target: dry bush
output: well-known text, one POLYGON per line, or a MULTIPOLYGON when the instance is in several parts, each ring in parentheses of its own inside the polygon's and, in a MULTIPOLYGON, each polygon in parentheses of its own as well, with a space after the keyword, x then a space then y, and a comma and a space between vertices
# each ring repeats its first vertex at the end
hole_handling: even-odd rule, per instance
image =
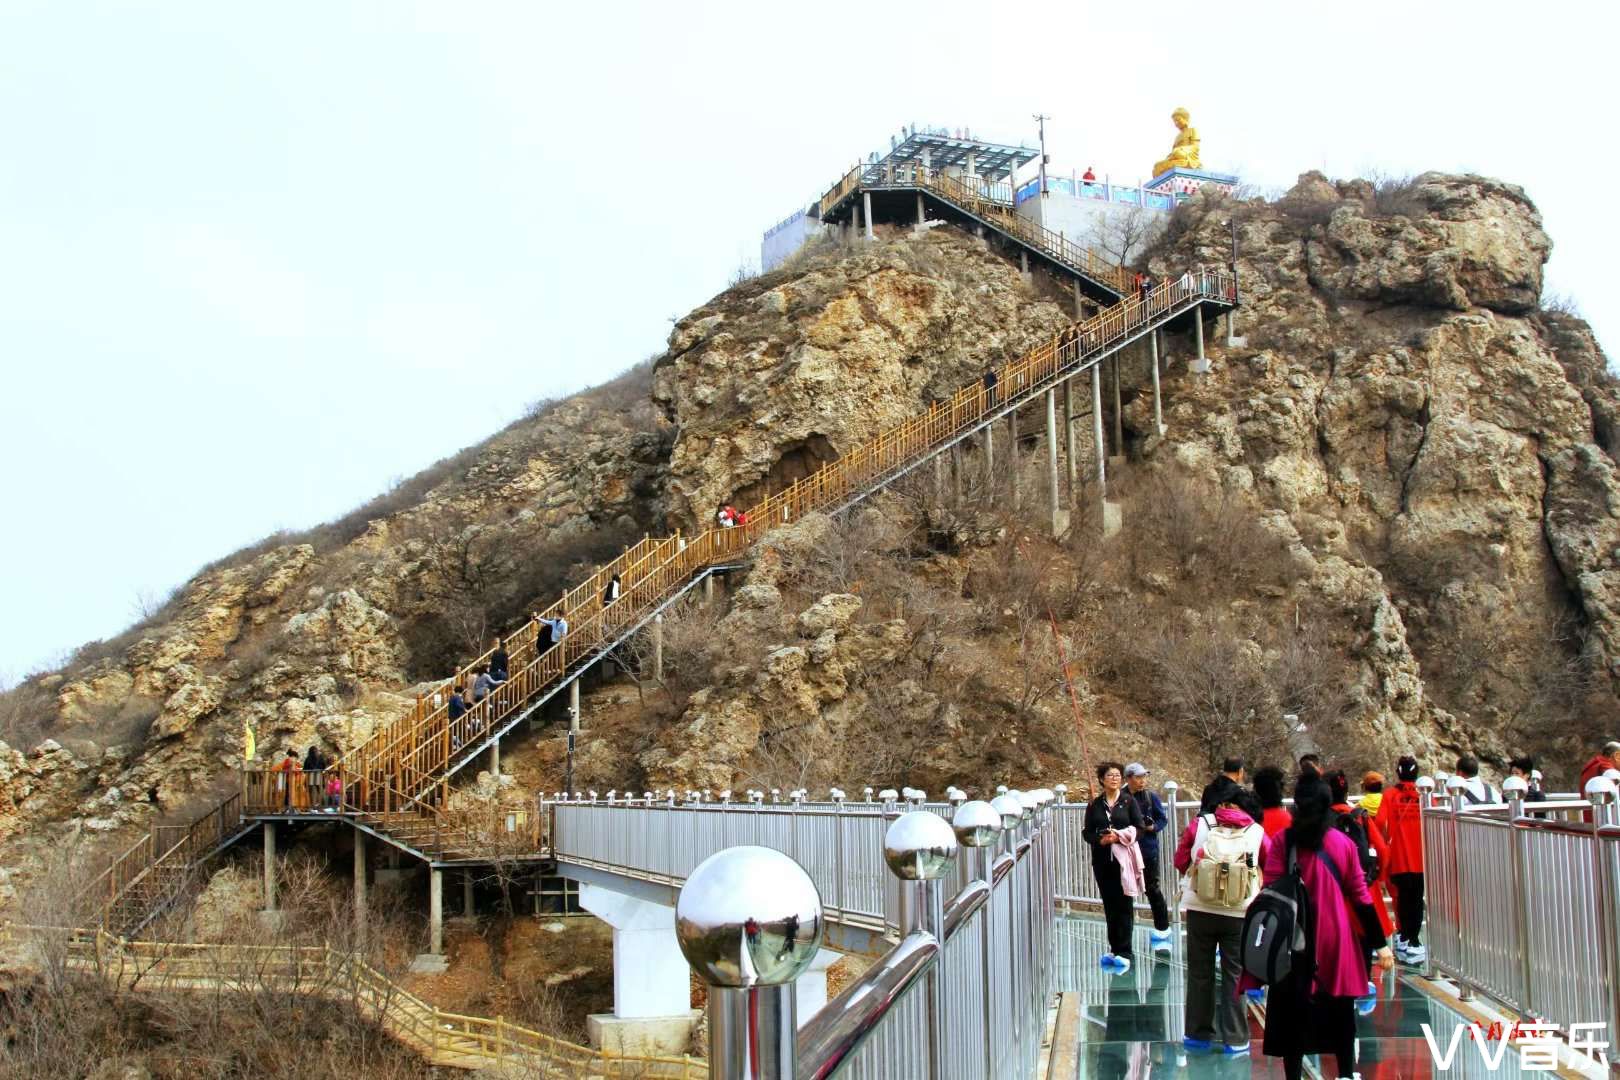
POLYGON ((1180 474, 1158 471, 1136 479, 1125 511, 1132 530, 1127 552, 1130 572, 1136 577, 1160 565, 1172 569, 1176 575, 1206 585, 1212 595, 1263 583, 1286 583, 1288 573, 1287 544, 1263 525, 1252 506, 1243 496, 1200 484, 1180 474))
POLYGON ((1411 218, 1426 216, 1429 207, 1416 197, 1417 179, 1409 174, 1388 174, 1373 170, 1366 178, 1372 189, 1371 198, 1364 201, 1367 212, 1373 217, 1386 217, 1403 216, 1411 218))

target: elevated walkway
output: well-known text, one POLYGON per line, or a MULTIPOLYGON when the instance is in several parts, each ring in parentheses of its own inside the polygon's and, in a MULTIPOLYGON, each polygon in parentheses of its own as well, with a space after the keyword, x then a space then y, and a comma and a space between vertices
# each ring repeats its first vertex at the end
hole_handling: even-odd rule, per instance
POLYGON ((106 896, 102 924, 119 929, 145 924, 141 912, 173 901, 178 885, 202 860, 239 839, 259 821, 342 820, 437 867, 517 858, 537 862, 544 858, 540 848, 491 854, 496 845, 514 844, 509 829, 481 829, 449 812, 450 778, 565 689, 577 696, 578 678, 710 576, 738 568, 754 544, 770 530, 813 513, 839 513, 1097 364, 1131 343, 1168 326, 1192 320, 1202 336, 1203 321, 1237 304, 1236 282, 1230 275, 1199 271, 1165 283, 1146 296, 1130 295, 997 369, 994 389, 978 381, 748 509, 746 526, 641 541, 539 613, 539 618, 508 638, 510 680, 455 719, 449 717, 449 686, 472 685, 475 669, 490 662, 491 653, 478 657, 323 773, 244 773, 242 795, 229 797, 170 842, 156 834, 129 851, 95 886, 106 896), (570 628, 561 641, 550 645, 540 637, 544 622, 563 617, 570 628), (334 806, 325 792, 335 778, 342 793, 334 806), (611 603, 605 597, 613 580, 621 590, 611 603))
POLYGON ((887 220, 923 222, 925 204, 935 217, 990 230, 1010 245, 1061 276, 1071 277, 1091 300, 1107 306, 1132 293, 1134 275, 1105 253, 1083 246, 1016 213, 1012 190, 1007 184, 977 177, 944 175, 919 165, 897 166, 886 162, 856 167, 825 193, 817 205, 817 215, 824 224, 871 223, 878 215, 887 220))

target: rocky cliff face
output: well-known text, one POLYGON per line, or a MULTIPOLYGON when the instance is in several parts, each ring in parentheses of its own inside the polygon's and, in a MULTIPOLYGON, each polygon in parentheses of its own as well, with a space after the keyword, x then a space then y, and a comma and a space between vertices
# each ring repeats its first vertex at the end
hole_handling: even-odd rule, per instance
MULTIPOLYGON (((1620 395, 1585 324, 1536 309, 1549 242, 1522 191, 1484 178, 1427 175, 1408 185, 1335 184, 1310 173, 1279 203, 1188 203, 1152 257, 1157 274, 1228 258, 1227 220, 1238 220, 1243 294, 1237 347, 1214 345, 1211 375, 1187 373, 1188 341, 1169 340, 1166 433, 1154 431, 1148 398, 1126 386, 1128 454, 1139 474, 1187 476, 1207 499, 1225 498, 1273 542, 1263 557, 1286 568, 1235 598, 1217 587, 1199 593, 1200 567, 1139 564, 1111 596, 1160 595, 1182 625, 1321 627, 1345 665, 1354 724, 1385 747, 1475 748, 1492 757, 1524 745, 1568 757, 1616 716, 1613 682, 1620 657, 1620 485, 1615 466, 1620 395)), ((0 840, 33 843, 58 831, 120 831, 182 807, 240 757, 243 723, 255 726, 262 751, 317 742, 341 751, 534 603, 644 531, 707 525, 717 503, 743 503, 783 486, 1066 324, 1064 290, 1021 275, 980 241, 943 228, 847 250, 829 246, 723 294, 679 323, 655 368, 541 411, 347 522, 272 542, 197 576, 155 621, 11 692, 4 712, 16 749, 0 746, 0 840)), ((888 545, 897 577, 881 590, 857 578, 810 587, 781 573, 795 547, 836 547, 807 522, 758 565, 719 623, 689 691, 654 729, 607 741, 594 751, 605 785, 725 787, 816 761, 941 777, 1064 761, 1073 719, 1017 682, 1018 660, 995 650, 1045 624, 1011 608, 961 610, 987 574, 1007 576, 1017 529, 992 516, 922 511, 934 536, 984 551, 929 558, 912 541, 888 545)), ((1159 706, 1116 682, 1111 725, 1124 747, 1159 706)), ((1067 635, 1110 616, 1073 599, 1067 635)), ((1052 573, 1076 581, 1089 545, 1075 544, 1052 573)), ((888 518, 917 518, 916 495, 888 518)))
MULTIPOLYGON (((1298 598, 1341 604, 1366 634, 1359 647, 1368 664, 1371 723, 1392 726, 1401 737, 1500 755, 1529 744, 1573 760, 1600 728, 1615 721, 1617 547, 1620 507, 1611 423, 1620 395, 1590 332, 1577 320, 1536 310, 1549 243, 1534 207, 1520 189, 1479 177, 1426 174, 1407 185, 1334 184, 1308 173, 1281 202, 1237 207, 1244 306, 1237 319, 1244 346, 1222 351, 1212 376, 1174 379, 1168 433, 1158 438, 1140 400, 1128 414, 1143 459, 1189 472, 1210 486, 1243 492, 1285 532, 1307 565, 1298 598)), ((1199 201, 1185 209, 1172 245, 1154 259, 1161 273, 1189 261, 1224 261, 1231 208, 1199 201)))

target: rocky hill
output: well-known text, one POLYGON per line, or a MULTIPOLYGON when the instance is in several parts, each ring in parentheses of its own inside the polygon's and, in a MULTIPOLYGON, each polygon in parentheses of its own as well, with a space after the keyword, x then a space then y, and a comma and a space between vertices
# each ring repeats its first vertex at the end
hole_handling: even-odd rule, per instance
MULTIPOLYGON (((964 498, 946 501, 925 480, 903 486, 848 522, 809 521, 777 538, 720 610, 686 615, 669 629, 672 676, 652 696, 597 695, 580 775, 604 787, 862 781, 934 787, 961 776, 1077 774, 1082 754, 1154 755, 1190 775, 1216 739, 1276 747, 1275 712, 1305 709, 1321 741, 1347 761, 1379 762, 1408 745, 1433 755, 1468 747, 1492 759, 1530 747, 1557 777, 1598 731, 1616 729, 1615 664, 1620 660, 1615 381, 1584 322, 1537 307, 1549 241, 1523 191, 1485 178, 1429 174, 1407 184, 1332 183, 1310 173, 1278 203, 1193 200, 1150 257, 1158 274, 1226 260, 1236 219, 1244 300, 1232 348, 1212 337, 1213 373, 1187 372, 1188 342, 1169 340, 1165 433, 1154 431, 1143 356, 1125 358, 1123 537, 1102 544, 1082 512, 1068 541, 1052 544, 968 463, 964 498), (1071 661, 1073 696, 1060 679, 1059 647, 1071 661)), ((123 833, 199 801, 239 758, 246 723, 266 749, 317 742, 339 751, 592 563, 646 532, 705 525, 718 505, 775 490, 1053 332, 1071 317, 1063 287, 1026 278, 978 239, 938 228, 885 233, 874 246, 820 245, 778 271, 737 285, 678 323, 662 356, 606 386, 546 407, 349 517, 301 536, 278 536, 201 573, 148 622, 7 693, 0 711, 0 838, 9 867, 55 836, 123 833)), ((551 788, 556 747, 544 742, 520 768, 551 788)))

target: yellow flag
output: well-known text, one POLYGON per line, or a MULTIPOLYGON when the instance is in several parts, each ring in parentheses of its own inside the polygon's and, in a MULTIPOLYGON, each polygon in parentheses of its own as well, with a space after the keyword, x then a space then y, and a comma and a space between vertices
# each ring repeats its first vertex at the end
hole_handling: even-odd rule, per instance
POLYGON ((244 719, 244 761, 250 763, 256 758, 256 739, 252 728, 248 721, 244 719))

